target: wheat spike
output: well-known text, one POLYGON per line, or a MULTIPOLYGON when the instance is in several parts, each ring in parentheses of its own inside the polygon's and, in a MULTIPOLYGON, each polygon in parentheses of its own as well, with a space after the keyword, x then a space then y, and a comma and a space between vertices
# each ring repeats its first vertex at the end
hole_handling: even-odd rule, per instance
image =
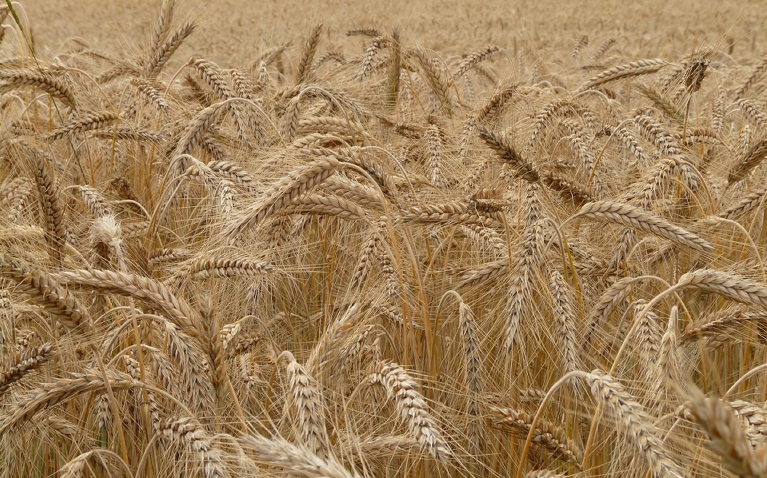
POLYGON ((598 201, 584 205, 575 217, 593 218, 623 225, 628 227, 660 236, 680 244, 686 245, 701 252, 709 254, 713 252, 713 247, 709 242, 686 230, 669 222, 662 218, 643 211, 628 204, 609 201, 598 201))
POLYGON ((683 474, 679 466, 667 455, 666 448, 656 434, 652 419, 640 404, 635 401, 624 389, 622 385, 609 376, 599 371, 592 371, 588 376, 587 380, 595 397, 603 402, 617 418, 628 439, 642 454, 650 466, 654 477, 669 477, 682 478, 683 474))
POLYGON ((442 461, 447 460, 452 454, 437 425, 429 412, 427 404, 420 393, 416 390, 417 386, 415 382, 398 364, 389 362, 380 362, 377 366, 376 372, 369 377, 372 383, 380 383, 386 388, 389 398, 395 401, 399 414, 400 420, 406 424, 410 432, 421 445, 421 449, 428 452, 434 459, 442 461))

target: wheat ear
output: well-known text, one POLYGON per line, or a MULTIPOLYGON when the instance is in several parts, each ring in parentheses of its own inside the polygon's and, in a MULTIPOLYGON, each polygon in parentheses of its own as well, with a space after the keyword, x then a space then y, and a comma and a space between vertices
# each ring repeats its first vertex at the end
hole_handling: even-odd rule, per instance
POLYGON ((167 40, 152 51, 150 51, 148 60, 144 68, 144 74, 146 78, 152 79, 157 77, 175 52, 187 37, 193 33, 196 27, 195 22, 188 22, 181 27, 170 37, 167 40))
POLYGON ((275 213, 295 199, 318 185, 337 171, 342 168, 342 163, 330 157, 327 157, 316 161, 301 169, 290 174, 288 178, 275 185, 261 202, 255 203, 246 210, 240 219, 225 228, 223 235, 231 240, 242 233, 275 213))
POLYGON ((188 417, 175 420, 168 420, 160 426, 160 433, 168 440, 172 442, 179 442, 185 445, 188 450, 198 456, 202 466, 203 475, 207 478, 222 478, 226 476, 224 465, 219 451, 212 446, 212 442, 203 428, 195 418, 188 417))
POLYGON ((716 293, 738 302, 752 304, 767 307, 767 286, 738 275, 712 269, 701 269, 689 272, 680 277, 675 288, 691 287, 697 289, 716 293))
POLYGON ((285 468, 291 475, 302 478, 358 478, 357 473, 353 474, 346 470, 343 465, 338 462, 332 457, 322 459, 304 447, 294 445, 281 438, 277 437, 270 440, 263 436, 241 436, 240 441, 243 447, 254 451, 257 455, 258 459, 269 465, 285 468))
POLYGON ((317 456, 322 459, 326 459, 330 456, 329 443, 325 422, 324 401, 319 386, 314 378, 307 373, 306 369, 298 363, 290 352, 286 351, 281 355, 289 361, 287 368, 290 390, 291 402, 297 418, 301 443, 317 456))
POLYGON ((65 326, 70 329, 77 329, 80 325, 88 323, 89 317, 86 309, 67 289, 62 287, 55 279, 41 269, 31 269, 26 265, 6 254, 0 261, 0 275, 15 281, 20 290, 27 294, 33 302, 41 306, 65 326))
POLYGON ((459 315, 458 319, 463 347, 465 378, 469 389, 468 406, 468 413, 470 417, 469 430, 469 439, 474 453, 481 453, 483 444, 485 440, 483 427, 476 421, 482 415, 482 407, 478 398, 482 392, 483 388, 481 384, 483 373, 482 361, 479 355, 479 346, 474 315, 468 305, 461 301, 459 305, 459 315))
POLYGON ((149 62, 154 55, 154 52, 159 49, 163 41, 167 38, 174 13, 176 0, 163 0, 157 25, 150 40, 149 49, 149 62))
POLYGON ((487 60, 501 50, 497 45, 490 45, 481 49, 466 56, 458 66, 453 74, 453 79, 458 79, 471 69, 481 62, 487 60))
POLYGON ((313 30, 310 36, 307 40, 301 54, 301 59, 298 66, 296 76, 296 84, 299 84, 305 81, 309 75, 310 71, 319 43, 323 30, 323 24, 318 24, 313 30))
MULTIPOLYGON (((104 390, 106 386, 104 377, 100 372, 89 371, 85 373, 72 373, 72 378, 61 379, 56 382, 44 384, 24 396, 20 397, 12 407, 8 409, 0 423, 0 437, 21 422, 27 421, 38 412, 51 407, 74 396, 87 392, 104 390)), ((135 381, 128 375, 112 370, 107 370, 107 379, 112 390, 124 390, 143 386, 143 384, 135 381)))
POLYGON ((665 60, 659 59, 645 59, 619 65, 604 71, 586 81, 577 91, 584 91, 619 79, 644 75, 656 72, 668 64, 665 60))
POLYGON ((481 138, 485 141, 488 146, 495 151, 498 156, 517 170, 517 176, 521 177, 529 182, 533 182, 539 180, 539 174, 533 166, 521 156, 510 142, 503 136, 494 133, 478 124, 477 129, 481 138))
POLYGON ((33 169, 41 207, 45 219, 46 227, 45 239, 48 244, 49 253, 55 264, 60 267, 64 253, 64 245, 66 238, 66 232, 64 210, 61 199, 61 191, 58 183, 50 170, 54 164, 54 160, 44 153, 23 141, 19 141, 16 145, 22 148, 28 156, 33 169))
POLYGON ((651 417, 640 404, 635 401, 628 392, 624 390, 623 386, 608 375, 598 371, 594 371, 587 375, 587 381, 595 398, 602 401, 620 421, 619 426, 623 428, 628 439, 642 454, 650 466, 654 477, 658 478, 667 477, 682 478, 683 474, 676 463, 671 459, 667 452, 667 448, 658 436, 651 417))
POLYGON ((767 472, 767 449, 763 446, 758 449, 754 450, 740 423, 732 409, 719 399, 705 396, 698 390, 694 390, 690 401, 686 404, 689 409, 692 418, 709 436, 707 447, 719 455, 722 459, 723 467, 737 476, 752 478, 763 477, 767 472))
POLYGON ((583 48, 587 46, 589 42, 589 38, 588 35, 582 35, 578 37, 578 38, 575 44, 571 53, 571 59, 576 60, 580 54, 583 48))
POLYGON ((20 380, 29 373, 40 367, 54 355, 49 342, 38 347, 24 350, 23 353, 19 353, 7 360, 0 371, 0 397, 16 382, 20 380))
POLYGON ((663 219, 628 204, 609 201, 597 201, 586 205, 573 217, 592 218, 623 225, 628 227, 660 236, 679 244, 682 244, 707 254, 713 253, 713 247, 709 242, 690 232, 663 219))
POLYGON ((59 140, 73 134, 91 130, 102 129, 118 120, 117 114, 110 112, 95 112, 85 114, 71 122, 45 135, 44 139, 51 141, 59 140))
POLYGON ((680 379, 678 341, 679 332, 678 327, 679 313, 678 309, 675 305, 671 311, 668 323, 667 330, 661 339, 658 359, 656 365, 655 389, 657 394, 665 387, 679 382, 680 379))
POLYGON ((390 362, 380 362, 377 366, 375 373, 370 376, 371 383, 380 383, 386 388, 389 398, 394 400, 399 413, 400 420, 406 424, 409 430, 419 443, 422 450, 427 451, 435 460, 446 461, 452 454, 439 428, 429 412, 428 406, 423 397, 416 389, 418 384, 397 364, 390 362))
MULTIPOLYGON (((532 439, 532 443, 548 450, 554 457, 573 464, 580 469, 583 458, 583 451, 575 442, 568 437, 566 431, 543 419, 538 419, 532 439)), ((492 407, 489 412, 488 416, 490 424, 507 432, 519 438, 526 438, 531 428, 533 416, 522 410, 492 407)))
POLYGON ((730 184, 737 182, 745 178, 749 172, 762 162, 767 155, 767 138, 753 145, 750 149, 739 163, 734 167, 730 171, 727 179, 730 184))
POLYGON ((195 324, 199 323, 199 316, 184 300, 177 297, 164 285, 156 280, 129 273, 103 270, 77 270, 61 272, 55 276, 62 284, 85 287, 89 288, 147 300, 154 303, 176 321, 185 332, 196 339, 202 337, 199 327, 195 324))
POLYGON ((575 312, 572 305, 570 287, 565 280, 561 273, 556 270, 552 270, 549 275, 549 280, 554 317, 556 321, 558 328, 557 338, 563 354, 564 371, 568 372, 580 369, 579 365, 580 363, 579 352, 577 344, 577 326, 575 312))
POLYGON ((41 90, 62 101, 73 109, 76 109, 76 103, 74 94, 68 86, 62 81, 54 77, 43 71, 31 70, 0 70, 0 80, 4 80, 6 83, 0 83, 0 91, 26 86, 32 86, 41 90))

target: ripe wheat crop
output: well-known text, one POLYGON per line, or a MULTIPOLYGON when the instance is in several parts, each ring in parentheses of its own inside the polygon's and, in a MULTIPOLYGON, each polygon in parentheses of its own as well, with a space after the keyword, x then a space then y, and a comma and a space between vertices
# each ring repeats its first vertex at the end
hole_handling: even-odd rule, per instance
POLYGON ((532 37, 431 49, 398 26, 353 25, 339 35, 336 21, 316 23, 287 43, 271 45, 243 64, 205 58, 203 27, 172 0, 163 0, 150 33, 127 54, 102 50, 75 38, 55 52, 35 47, 34 24, 17 2, 0 8, 0 477, 271 477, 471 477, 767 476, 767 207, 767 102, 767 58, 719 42, 675 50, 577 31, 561 33, 547 50, 532 37))

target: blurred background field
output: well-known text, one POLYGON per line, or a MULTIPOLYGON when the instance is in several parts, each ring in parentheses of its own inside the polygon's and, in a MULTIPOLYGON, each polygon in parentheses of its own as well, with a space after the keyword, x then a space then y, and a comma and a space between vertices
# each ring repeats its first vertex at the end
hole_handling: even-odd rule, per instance
MULTIPOLYGON (((295 43, 319 22, 325 23, 325 42, 344 48, 355 44, 344 40, 346 30, 357 28, 376 28, 383 31, 399 28, 409 43, 446 54, 459 54, 483 44, 494 43, 511 52, 523 45, 539 49, 539 54, 569 52, 579 36, 588 34, 593 45, 614 37, 625 56, 676 58, 704 45, 719 47, 739 59, 760 57, 767 47, 767 30, 761 28, 767 20, 767 10, 763 1, 645 1, 627 2, 616 0, 559 1, 555 0, 486 1, 426 0, 413 2, 404 0, 376 1, 331 0, 322 2, 280 1, 186 0, 178 4, 179 19, 197 20, 201 27, 177 58, 193 53, 224 65, 237 65, 254 59, 263 51, 288 41, 295 43)), ((106 50, 135 52, 137 39, 149 39, 161 1, 34 0, 24 2, 38 46, 59 53, 63 41, 78 36, 106 50)))

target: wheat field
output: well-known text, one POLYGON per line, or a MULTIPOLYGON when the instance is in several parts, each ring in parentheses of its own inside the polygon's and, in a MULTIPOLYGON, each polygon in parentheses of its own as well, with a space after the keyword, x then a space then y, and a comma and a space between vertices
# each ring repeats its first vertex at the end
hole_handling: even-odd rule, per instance
POLYGON ((509 2, 273 3, 233 1, 67 2, 0 3, 0 476, 5 477, 651 477, 767 477, 767 206, 767 39, 761 29, 767 14, 758 2, 718 4, 509 2))

